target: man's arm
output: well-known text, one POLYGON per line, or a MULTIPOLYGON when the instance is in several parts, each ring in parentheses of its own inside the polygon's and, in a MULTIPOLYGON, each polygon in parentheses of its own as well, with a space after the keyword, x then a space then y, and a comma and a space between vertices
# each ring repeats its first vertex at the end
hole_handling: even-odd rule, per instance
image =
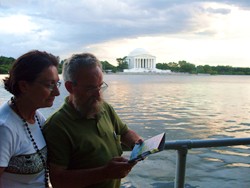
POLYGON ((136 163, 130 164, 125 158, 121 157, 114 157, 107 165, 100 167, 96 168, 88 169, 67 170, 66 167, 60 166, 54 164, 50 164, 50 179, 53 186, 53 188, 69 188, 67 187, 81 188, 94 184, 99 183, 108 179, 119 179, 123 178, 128 175, 132 168, 136 163))
POLYGON ((134 145, 137 143, 142 143, 143 141, 143 139, 134 131, 129 129, 127 132, 122 135, 121 136, 121 142, 130 148, 133 149, 134 145))

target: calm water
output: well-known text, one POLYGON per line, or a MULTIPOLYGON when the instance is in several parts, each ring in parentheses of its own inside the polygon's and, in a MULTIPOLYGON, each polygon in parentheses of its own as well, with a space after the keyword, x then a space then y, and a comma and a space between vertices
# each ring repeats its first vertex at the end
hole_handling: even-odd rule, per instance
MULTIPOLYGON (((250 137, 250 76, 199 76, 177 75, 111 75, 104 75, 104 80, 108 83, 109 87, 105 94, 106 100, 113 105, 117 112, 127 124, 145 138, 148 138, 154 135, 162 132, 166 132, 166 140, 206 139, 223 138, 235 138, 250 137)), ((193 149, 188 151, 186 172, 185 187, 192 188, 246 188, 250 187, 250 146, 234 146, 232 147, 193 149)), ((123 180, 123 187, 150 188, 150 187, 165 188, 173 188, 174 184, 176 152, 168 150, 152 155, 144 161, 138 163, 133 169, 128 177, 123 180)), ((53 108, 43 109, 42 112, 47 116, 61 105, 67 93, 63 87, 61 87, 61 95, 56 98, 53 108)), ((0 104, 4 101, 10 99, 10 94, 5 91, 1 84, 0 91, 0 104)), ((129 157, 129 152, 125 152, 124 155, 129 157)))

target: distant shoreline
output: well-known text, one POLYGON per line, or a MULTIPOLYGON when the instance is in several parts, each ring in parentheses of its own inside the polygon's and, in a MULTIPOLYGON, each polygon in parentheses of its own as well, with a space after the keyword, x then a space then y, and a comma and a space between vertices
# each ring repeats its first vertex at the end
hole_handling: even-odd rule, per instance
POLYGON ((237 74, 239 75, 234 74, 230 75, 226 74, 209 74, 203 73, 205 74, 200 73, 196 74, 184 73, 177 72, 171 73, 164 73, 148 72, 121 72, 111 73, 113 72, 105 73, 104 71, 104 75, 156 75, 169 76, 173 75, 174 76, 185 76, 183 75, 188 76, 250 76, 250 75, 243 75, 237 74))

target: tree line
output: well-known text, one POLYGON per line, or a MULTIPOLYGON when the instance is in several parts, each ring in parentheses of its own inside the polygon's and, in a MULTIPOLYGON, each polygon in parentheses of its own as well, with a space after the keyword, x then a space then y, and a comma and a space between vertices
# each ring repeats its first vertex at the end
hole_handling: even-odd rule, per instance
MULTIPOLYGON (((197 66, 191 63, 190 63, 183 60, 178 62, 161 63, 157 63, 156 66, 157 69, 166 70, 171 70, 172 72, 179 73, 201 74, 220 75, 250 75, 250 68, 249 68, 226 66, 217 65, 219 66, 201 65, 197 66)), ((118 64, 119 65, 115 66, 111 64, 107 61, 101 61, 102 66, 104 71, 107 72, 112 72, 114 73, 119 72, 123 72, 124 69, 128 69, 128 64, 126 61, 126 56, 122 58, 117 58, 116 60, 118 64)), ((13 62, 16 60, 12 57, 8 57, 0 56, 0 74, 7 74, 11 67, 13 62)), ((59 74, 61 74, 62 70, 62 66, 65 60, 62 60, 59 65, 59 74)))
MULTIPOLYGON (((100 61, 102 65, 104 71, 107 72, 114 72, 112 73, 119 72, 123 72, 123 70, 128 68, 128 64, 125 61, 125 59, 126 57, 122 58, 117 58, 118 65, 116 66, 113 65, 106 61, 100 61)), ((9 71, 13 63, 16 59, 12 58, 13 57, 8 57, 0 56, 0 74, 8 74, 9 71)), ((65 60, 62 60, 59 64, 58 71, 60 75, 62 72, 62 67, 65 60)))
POLYGON ((194 74, 202 74, 221 75, 250 75, 250 68, 236 67, 229 66, 225 66, 217 65, 219 66, 201 65, 195 66, 194 64, 186 62, 187 61, 180 61, 177 63, 173 62, 167 63, 157 63, 156 68, 164 70, 170 70, 173 72, 178 72, 194 74))

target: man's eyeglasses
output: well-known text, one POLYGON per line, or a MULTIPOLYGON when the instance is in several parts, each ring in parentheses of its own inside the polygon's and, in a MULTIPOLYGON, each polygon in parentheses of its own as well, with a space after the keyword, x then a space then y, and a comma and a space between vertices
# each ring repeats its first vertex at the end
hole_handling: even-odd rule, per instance
POLYGON ((51 83, 41 82, 37 81, 37 83, 39 83, 46 87, 47 88, 51 91, 53 91, 55 88, 55 86, 58 90, 61 85, 61 82, 60 81, 56 82, 49 82, 51 83))
POLYGON ((105 91, 108 87, 108 84, 104 82, 99 86, 95 87, 88 87, 80 86, 84 88, 86 92, 91 93, 92 93, 96 91, 100 91, 101 92, 105 91))

